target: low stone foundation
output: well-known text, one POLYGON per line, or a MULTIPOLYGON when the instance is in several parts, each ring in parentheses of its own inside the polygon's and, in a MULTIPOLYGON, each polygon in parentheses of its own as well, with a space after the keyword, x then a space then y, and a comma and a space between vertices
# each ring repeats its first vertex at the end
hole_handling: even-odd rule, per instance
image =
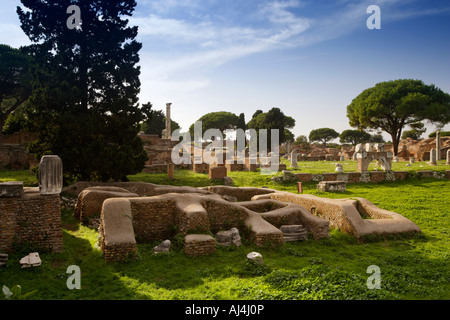
POLYGON ((189 193, 167 193, 159 196, 148 197, 114 198, 106 199, 103 203, 99 232, 99 245, 105 253, 108 249, 111 253, 104 259, 109 259, 113 256, 120 257, 133 253, 135 243, 148 243, 159 240, 172 238, 177 234, 187 235, 193 232, 215 232, 235 226, 240 232, 249 232, 256 245, 260 246, 268 244, 279 245, 283 244, 283 236, 282 232, 263 218, 259 213, 249 210, 235 202, 228 202, 219 195, 215 194, 189 193))
POLYGON ((450 169, 444 172, 426 171, 411 172, 403 171, 370 171, 362 173, 357 172, 339 173, 325 173, 321 174, 301 173, 293 173, 296 179, 301 182, 309 182, 313 181, 317 182, 324 181, 344 181, 348 183, 379 183, 385 181, 394 181, 403 180, 413 176, 420 178, 435 178, 442 179, 446 178, 450 179, 450 169))
MULTIPOLYGON (((296 194, 285 192, 278 192, 254 197, 254 200, 269 199, 298 204, 316 216, 328 220, 331 228, 337 228, 343 232, 352 234, 358 238, 368 235, 398 234, 407 233, 420 233, 421 229, 413 222, 399 214, 379 208, 369 201, 363 198, 347 199, 333 199, 323 198, 307 194, 296 194)), ((304 222, 300 224, 307 226, 304 222)))
POLYGON ((216 242, 214 238, 209 235, 201 234, 190 234, 185 236, 184 243, 184 253, 188 255, 197 256, 208 255, 216 253, 216 242))

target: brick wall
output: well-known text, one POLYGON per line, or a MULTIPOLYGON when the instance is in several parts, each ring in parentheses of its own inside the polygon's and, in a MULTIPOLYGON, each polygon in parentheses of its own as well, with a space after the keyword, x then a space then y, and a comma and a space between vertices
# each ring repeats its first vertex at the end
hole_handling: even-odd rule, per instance
POLYGON ((41 195, 37 188, 25 188, 22 197, 0 198, 0 252, 12 252, 15 245, 31 245, 53 252, 61 252, 63 248, 63 237, 61 221, 60 200, 59 194, 53 195, 41 195))
POLYGON ((177 213, 176 202, 172 200, 168 200, 166 201, 131 201, 131 211, 133 219, 133 224, 136 240, 139 243, 144 243, 156 240, 164 240, 173 237, 177 231, 175 226, 179 225, 177 220, 176 222, 177 213))

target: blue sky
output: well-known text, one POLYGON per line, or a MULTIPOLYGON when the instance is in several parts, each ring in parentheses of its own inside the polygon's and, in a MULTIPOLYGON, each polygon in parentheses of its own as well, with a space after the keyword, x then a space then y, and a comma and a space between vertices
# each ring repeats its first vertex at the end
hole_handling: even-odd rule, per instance
MULTIPOLYGON (((339 132, 349 128, 345 107, 360 93, 379 82, 404 78, 412 78, 436 85, 450 94, 450 2, 437 0, 375 0, 363 1, 341 0, 334 1, 312 0, 139 0, 134 16, 130 18, 130 24, 139 26, 138 40, 143 43, 141 58, 141 103, 151 102, 155 109, 165 109, 166 102, 172 102, 172 118, 180 124, 184 130, 204 114, 215 111, 245 112, 247 122, 256 110, 268 111, 271 107, 279 107, 286 114, 296 119, 296 127, 292 130, 295 135, 308 135, 311 130, 328 126, 339 132), (370 15, 366 11, 370 5, 378 5, 381 10, 381 30, 369 30, 365 24, 370 15)), ((15 10, 20 0, 2 0, 0 18, 0 42, 16 47, 30 44, 21 30, 15 10)), ((430 124, 428 135, 435 127, 430 124)))

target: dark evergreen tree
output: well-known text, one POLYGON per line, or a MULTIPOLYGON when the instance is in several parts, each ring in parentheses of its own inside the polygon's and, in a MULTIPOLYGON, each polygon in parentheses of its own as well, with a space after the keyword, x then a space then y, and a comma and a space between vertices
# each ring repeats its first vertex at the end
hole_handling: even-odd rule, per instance
POLYGON ((26 102, 31 93, 31 76, 29 70, 30 65, 32 61, 31 57, 25 53, 24 49, 16 49, 6 45, 0 45, 0 134, 9 115, 11 115, 26 102))
POLYGON ((327 147, 327 143, 339 137, 339 133, 334 130, 335 129, 327 128, 320 128, 311 131, 309 137, 310 142, 322 142, 325 147, 327 147))
POLYGON ((450 121, 450 95, 434 85, 426 85, 422 80, 404 79, 378 83, 373 87, 365 90, 354 99, 351 104, 347 106, 347 116, 349 119, 350 126, 360 129, 381 129, 390 135, 392 139, 394 155, 398 155, 398 148, 404 127, 416 123, 426 120, 443 126, 450 121))
POLYGON ((243 113, 242 112, 239 116, 236 126, 237 129, 241 129, 245 132, 247 128, 245 120, 245 114, 243 113))
POLYGON ((366 132, 358 130, 352 130, 348 129, 350 130, 344 130, 339 136, 340 142, 343 143, 348 143, 352 145, 352 146, 356 146, 357 144, 362 143, 369 142, 371 138, 370 134, 366 132))
POLYGON ((267 141, 268 149, 271 150, 271 130, 279 130, 279 144, 286 142, 288 140, 285 138, 293 139, 292 134, 288 129, 292 129, 295 125, 295 119, 289 116, 284 115, 280 108, 274 108, 270 109, 266 114, 260 110, 255 112, 252 118, 247 125, 249 129, 254 129, 258 134, 259 138, 259 130, 263 129, 267 129, 267 141), (289 135, 286 137, 286 133, 289 135))
MULTIPOLYGON (((162 133, 166 126, 166 117, 163 110, 152 110, 150 114, 149 119, 145 122, 141 124, 141 130, 146 134, 157 134, 162 139, 162 133)), ((172 132, 178 129, 181 129, 180 125, 175 121, 171 119, 171 126, 172 132)), ((143 106, 147 106, 147 104, 143 106)), ((151 109, 151 103, 150 106, 151 109)))
POLYGON ((65 173, 72 178, 87 180, 126 180, 126 175, 140 172, 144 166, 147 156, 142 142, 137 136, 140 123, 147 118, 150 110, 144 106, 139 108, 137 95, 140 89, 140 69, 137 65, 139 58, 138 53, 142 45, 135 40, 138 31, 136 27, 128 27, 128 21, 124 17, 131 16, 136 5, 135 0, 69 0, 21 0, 23 6, 29 10, 17 9, 23 31, 33 43, 28 50, 37 62, 32 70, 33 78, 33 92, 28 103, 28 129, 39 133, 38 139, 30 145, 30 151, 39 156, 50 153, 59 155, 63 161, 65 173), (68 5, 77 5, 80 9, 82 23, 73 29, 68 27, 67 22, 70 16, 67 12, 68 5))

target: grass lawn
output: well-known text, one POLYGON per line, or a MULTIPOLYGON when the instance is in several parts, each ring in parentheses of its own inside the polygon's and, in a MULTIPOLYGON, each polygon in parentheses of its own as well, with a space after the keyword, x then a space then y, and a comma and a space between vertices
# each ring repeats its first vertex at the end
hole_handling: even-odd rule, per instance
MULTIPOLYGON (((31 269, 21 269, 18 262, 20 258, 29 253, 26 247, 10 256, 7 268, 0 269, 0 286, 12 287, 19 284, 22 288, 22 294, 31 293, 26 299, 60 299, 105 300, 152 299, 156 300, 193 299, 235 299, 239 300, 254 299, 408 299, 445 300, 450 298, 449 238, 450 228, 450 180, 410 179, 398 182, 387 182, 379 184, 348 184, 345 194, 324 193, 317 191, 314 183, 303 184, 304 192, 324 197, 364 197, 382 208, 400 213, 414 222, 422 229, 423 234, 409 237, 393 237, 365 242, 359 242, 352 237, 337 230, 332 230, 330 239, 285 244, 278 248, 258 248, 244 240, 241 248, 219 248, 215 255, 203 257, 191 257, 183 255, 179 241, 173 241, 173 251, 167 255, 152 255, 152 249, 157 243, 138 245, 139 261, 121 263, 105 263, 100 250, 96 246, 97 232, 81 225, 72 217, 73 211, 62 211, 64 252, 51 254, 41 253, 42 267, 31 269), (67 290, 66 282, 69 275, 65 272, 70 265, 78 265, 81 270, 81 290, 67 290), (368 276, 367 268, 372 265, 379 266, 381 273, 381 289, 371 290, 366 287, 368 276), (252 251, 258 251, 264 256, 264 265, 258 267, 246 261, 246 254, 252 251)), ((129 177, 131 181, 141 181, 159 184, 191 185, 198 187, 210 185, 207 175, 181 170, 175 172, 175 181, 168 181, 166 174, 140 174, 129 177)), ((265 186, 276 189, 297 192, 296 184, 277 185, 272 183, 269 177, 256 173, 231 172, 235 186, 265 186)), ((23 173, 0 172, 0 182, 5 179, 20 180, 27 176, 23 173)))

